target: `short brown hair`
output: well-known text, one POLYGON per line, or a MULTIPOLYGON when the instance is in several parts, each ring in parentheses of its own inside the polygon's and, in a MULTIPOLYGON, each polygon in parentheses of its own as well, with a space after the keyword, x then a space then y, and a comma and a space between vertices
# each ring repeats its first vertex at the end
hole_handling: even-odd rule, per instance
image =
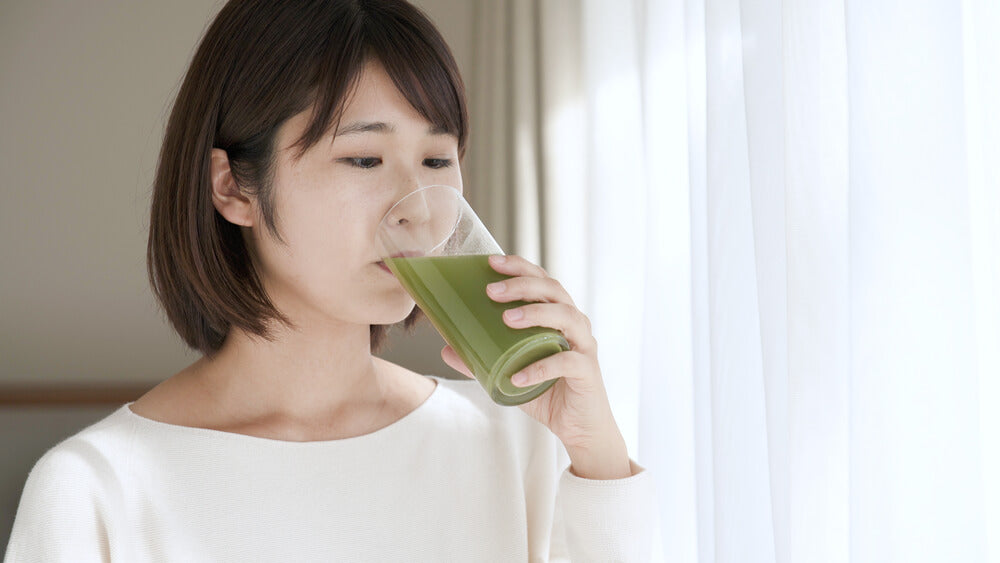
MULTIPOLYGON (((459 157, 463 156, 469 128, 463 83, 450 50, 431 22, 419 9, 402 0, 232 0, 223 7, 203 37, 180 88, 166 128, 153 188, 147 262, 152 289, 174 328, 188 345, 208 355, 219 349, 232 326, 268 339, 269 320, 289 323, 271 302, 255 269, 239 227, 228 222, 214 209, 209 171, 212 148, 226 150, 234 179, 241 190, 258 198, 266 228, 279 239, 271 186, 275 136, 280 126, 291 117, 312 107, 312 119, 297 143, 299 157, 337 124, 343 103, 368 59, 378 60, 413 108, 432 124, 458 137, 459 157)), ((372 351, 377 351, 383 343, 388 326, 370 325, 372 351)), ((421 313, 416 307, 403 323, 409 330, 421 313)))

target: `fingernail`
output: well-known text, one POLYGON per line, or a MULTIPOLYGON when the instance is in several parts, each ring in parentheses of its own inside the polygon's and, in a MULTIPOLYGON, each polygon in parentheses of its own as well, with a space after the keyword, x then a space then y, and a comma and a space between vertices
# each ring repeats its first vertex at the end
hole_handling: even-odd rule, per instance
POLYGON ((506 286, 505 282, 498 282, 487 285, 487 288, 491 293, 496 294, 503 294, 506 290, 506 286))
POLYGON ((522 372, 520 372, 512 376, 511 381, 514 385, 518 386, 522 386, 527 383, 528 378, 526 374, 522 372))
POLYGON ((491 258, 494 264, 501 265, 499 264, 504 264, 506 261, 506 257, 503 255, 493 255, 491 258))
POLYGON ((519 309, 511 309, 504 312, 507 319, 513 321, 520 320, 523 316, 523 312, 519 309))

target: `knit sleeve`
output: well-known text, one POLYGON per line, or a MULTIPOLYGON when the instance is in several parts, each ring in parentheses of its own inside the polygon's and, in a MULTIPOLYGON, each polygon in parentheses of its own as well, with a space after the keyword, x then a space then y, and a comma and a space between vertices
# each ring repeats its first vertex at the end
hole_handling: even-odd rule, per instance
POLYGON ((560 478, 554 516, 551 561, 592 562, 643 562, 652 561, 658 520, 651 474, 630 459, 632 476, 615 480, 592 480, 579 477, 564 469, 560 478))
POLYGON ((93 461, 88 459, 87 450, 65 443, 46 453, 32 469, 24 487, 4 559, 4 563, 41 562, 90 562, 109 561, 104 505, 93 461))

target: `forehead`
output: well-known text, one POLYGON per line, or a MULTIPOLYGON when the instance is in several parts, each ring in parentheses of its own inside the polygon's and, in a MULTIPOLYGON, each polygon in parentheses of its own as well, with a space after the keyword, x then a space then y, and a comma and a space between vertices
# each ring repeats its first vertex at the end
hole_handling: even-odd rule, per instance
POLYGON ((357 121, 399 123, 403 125, 418 125, 425 128, 431 124, 415 109, 395 85, 381 64, 373 60, 365 64, 359 73, 354 87, 345 99, 340 119, 341 128, 357 121))

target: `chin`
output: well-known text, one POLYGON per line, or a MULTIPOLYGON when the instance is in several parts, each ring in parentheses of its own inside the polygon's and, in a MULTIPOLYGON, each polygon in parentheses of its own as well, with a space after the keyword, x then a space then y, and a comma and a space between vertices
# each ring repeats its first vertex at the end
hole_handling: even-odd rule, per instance
POLYGON ((415 308, 415 302, 407 294, 404 302, 400 302, 398 307, 395 303, 390 304, 386 302, 385 307, 380 307, 378 312, 373 317, 369 324, 389 325, 399 323, 405 320, 415 308))

